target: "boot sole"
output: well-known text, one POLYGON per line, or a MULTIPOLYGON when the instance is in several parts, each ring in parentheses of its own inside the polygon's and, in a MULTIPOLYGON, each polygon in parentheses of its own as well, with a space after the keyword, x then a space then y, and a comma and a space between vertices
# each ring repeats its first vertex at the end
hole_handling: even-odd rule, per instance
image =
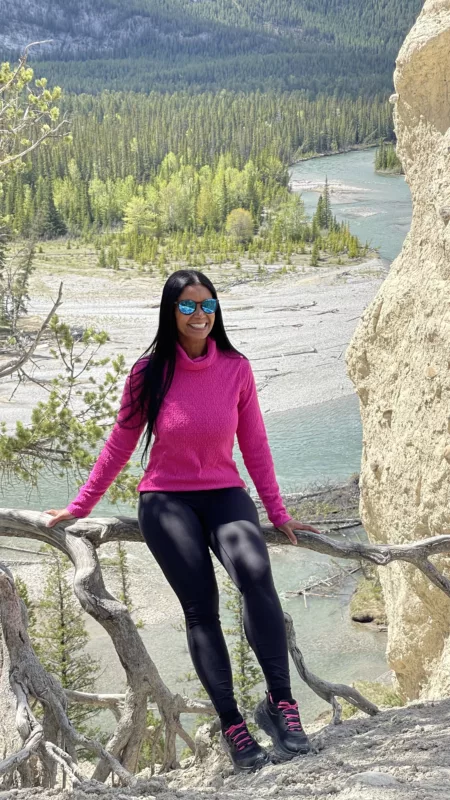
POLYGON ((304 744, 297 751, 293 751, 284 746, 283 742, 280 740, 278 731, 265 708, 261 705, 255 710, 254 717, 255 723, 268 735, 272 738, 274 745, 274 754, 276 758, 285 761, 290 760, 298 755, 305 755, 310 752, 311 746, 307 738, 304 744))
POLYGON ((234 762, 227 744, 223 736, 221 738, 221 746, 223 751, 227 754, 231 761, 233 766, 234 774, 249 774, 258 771, 270 763, 269 755, 263 750, 257 761, 253 765, 245 767, 239 765, 234 762))

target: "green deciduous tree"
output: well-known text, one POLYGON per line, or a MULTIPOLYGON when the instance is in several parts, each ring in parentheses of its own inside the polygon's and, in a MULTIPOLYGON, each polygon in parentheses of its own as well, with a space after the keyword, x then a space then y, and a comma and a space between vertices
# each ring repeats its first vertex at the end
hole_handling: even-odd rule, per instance
POLYGON ((57 87, 51 90, 47 88, 47 80, 43 78, 34 80, 34 71, 27 66, 27 50, 15 68, 7 62, 0 65, 0 125, 1 129, 0 146, 0 177, 5 176, 7 170, 15 167, 19 167, 24 158, 48 140, 62 134, 68 125, 65 119, 60 120, 59 102, 61 98, 61 89, 57 87))
POLYGON ((286 241, 297 242, 301 241, 304 236, 306 223, 306 218, 303 200, 299 194, 292 194, 287 200, 281 203, 276 213, 274 228, 280 232, 282 239, 286 241))
POLYGON ((254 226, 252 216, 248 210, 241 208, 235 208, 228 214, 226 222, 226 231, 236 243, 246 243, 250 242, 254 234, 254 226))
POLYGON ((159 235, 159 223, 157 215, 145 198, 138 196, 130 199, 124 210, 124 233, 126 237, 140 236, 151 237, 159 235))

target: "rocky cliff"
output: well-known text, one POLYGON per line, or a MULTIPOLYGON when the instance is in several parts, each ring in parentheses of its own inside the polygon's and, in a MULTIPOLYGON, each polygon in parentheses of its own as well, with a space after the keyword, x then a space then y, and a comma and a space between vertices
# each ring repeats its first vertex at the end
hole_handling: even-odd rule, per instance
MULTIPOLYGON (((363 426, 362 488, 361 513, 371 541, 402 543, 450 531, 450 0, 427 0, 420 16, 400 51, 395 76, 395 119, 399 153, 412 194, 414 208, 412 226, 401 253, 373 303, 367 308, 347 353, 348 370, 359 396, 363 426)), ((450 691, 450 600, 412 567, 396 564, 380 571, 389 622, 388 658, 403 691, 409 698, 442 696, 450 691)))

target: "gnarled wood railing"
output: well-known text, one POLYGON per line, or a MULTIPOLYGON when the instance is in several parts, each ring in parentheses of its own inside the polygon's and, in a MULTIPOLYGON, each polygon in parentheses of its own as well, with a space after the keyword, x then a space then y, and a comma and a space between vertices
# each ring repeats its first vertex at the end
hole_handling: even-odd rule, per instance
MULTIPOLYGON (((48 529, 44 513, 0 508, 0 536, 30 538, 54 546, 70 558, 75 570, 74 591, 81 605, 109 634, 125 672, 127 687, 125 694, 100 695, 63 691, 54 678, 44 671, 33 651, 26 629, 27 623, 11 572, 0 564, 0 614, 5 647, 4 658, 8 659, 9 683, 0 682, 0 700, 3 707, 13 713, 23 746, 0 764, 0 777, 20 767, 27 780, 24 766, 32 754, 39 754, 44 767, 45 784, 53 785, 58 764, 74 784, 83 780, 76 764, 76 746, 80 745, 99 756, 92 781, 105 781, 112 771, 125 784, 132 782, 142 744, 149 733, 145 724, 149 699, 158 708, 164 729, 165 751, 162 770, 167 771, 177 766, 176 739, 178 735, 195 752, 195 743, 181 725, 180 713, 216 714, 211 704, 172 693, 165 684, 149 654, 125 605, 110 594, 105 587, 98 556, 100 546, 114 541, 143 542, 135 518, 91 518, 71 521, 48 529), (67 699, 111 708, 117 719, 115 731, 105 748, 75 731, 66 714, 67 699), (44 719, 40 723, 31 711, 30 698, 38 698, 44 709, 44 719), (62 748, 56 744, 62 741, 68 745, 62 748)), ((340 541, 306 531, 296 531, 299 547, 340 558, 371 562, 377 566, 385 566, 395 561, 404 561, 414 565, 437 587, 450 596, 450 580, 429 560, 432 556, 450 553, 450 536, 438 536, 407 545, 375 545, 353 541, 340 541)), ((332 705, 334 722, 339 723, 341 716, 340 696, 369 715, 377 714, 378 708, 351 687, 326 681, 309 672, 297 646, 291 618, 285 614, 290 653, 301 677, 313 691, 332 705)), ((263 527, 268 544, 290 544, 286 536, 272 527, 263 527)))

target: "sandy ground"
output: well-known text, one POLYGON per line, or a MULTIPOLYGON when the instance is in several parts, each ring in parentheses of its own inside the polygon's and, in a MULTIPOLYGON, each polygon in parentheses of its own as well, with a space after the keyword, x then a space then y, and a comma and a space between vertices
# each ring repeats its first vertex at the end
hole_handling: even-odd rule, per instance
POLYGON ((388 710, 373 718, 354 717, 338 727, 330 726, 317 731, 311 738, 317 752, 294 760, 287 764, 270 765, 258 773, 246 776, 234 776, 226 758, 217 747, 212 750, 205 764, 178 770, 165 777, 148 778, 144 771, 135 787, 112 790, 104 786, 97 795, 92 786, 65 792, 38 790, 25 790, 21 792, 0 792, 0 800, 51 800, 86 800, 95 796, 110 800, 132 800, 142 797, 166 800, 251 800, 276 797, 282 800, 446 800, 450 795, 450 700, 437 703, 418 703, 404 708, 388 710))
MULTIPOLYGON (((338 181, 332 181, 328 184, 330 194, 334 195, 355 194, 367 193, 373 191, 366 187, 355 186, 338 181)), ((320 193, 324 190, 325 181, 320 181, 308 179, 293 179, 290 183, 291 190, 298 192, 313 191, 320 193)))
POLYGON ((220 757, 217 765, 210 766, 210 773, 199 777, 192 769, 185 777, 179 774, 170 778, 170 788, 188 788, 191 780, 209 784, 218 788, 216 798, 248 800, 252 798, 276 797, 285 800, 300 798, 311 800, 395 800, 444 800, 450 796, 450 753, 449 749, 450 701, 446 700, 439 703, 419 703, 406 707, 386 711, 374 718, 356 716, 337 727, 331 725, 316 731, 311 738, 313 746, 317 752, 284 765, 271 766, 252 776, 226 777, 227 764, 220 769, 220 757))
MULTIPOLYGON (((351 394, 354 388, 346 375, 344 360, 345 351, 362 312, 375 295, 386 273, 386 268, 379 258, 360 264, 306 268, 290 274, 227 286, 225 279, 216 278, 226 326, 232 343, 250 358, 257 381, 263 413, 286 410, 318 403, 351 394)), ((161 283, 142 275, 112 274, 98 271, 85 276, 78 273, 64 275, 64 300, 59 316, 73 327, 100 327, 109 332, 110 340, 101 353, 112 356, 123 353, 128 366, 146 349, 156 331, 161 283)), ((13 402, 8 402, 15 384, 3 382, 0 391, 0 418, 10 426, 18 419, 26 421, 37 400, 45 397, 45 391, 25 383, 16 391, 13 402)), ((47 312, 61 279, 59 274, 47 274, 40 270, 31 290, 32 302, 29 313, 41 319, 47 312)), ((55 366, 49 358, 45 343, 38 349, 40 378, 49 379, 56 374, 55 366)))

